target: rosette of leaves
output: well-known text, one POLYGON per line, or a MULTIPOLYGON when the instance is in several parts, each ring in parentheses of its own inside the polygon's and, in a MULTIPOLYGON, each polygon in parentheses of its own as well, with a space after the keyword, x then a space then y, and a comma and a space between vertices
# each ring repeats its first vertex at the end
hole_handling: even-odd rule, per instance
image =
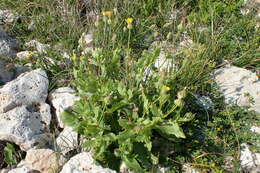
POLYGON ((120 163, 124 162, 130 169, 136 172, 143 172, 151 170, 159 164, 159 160, 157 155, 153 153, 153 140, 155 137, 163 137, 170 141, 174 141, 178 138, 185 138, 181 125, 193 118, 193 114, 189 113, 183 114, 184 99, 186 95, 186 88, 178 93, 166 86, 170 79, 168 74, 154 71, 151 77, 145 79, 145 72, 149 66, 151 69, 155 59, 159 56, 160 50, 158 49, 153 52, 144 52, 141 58, 136 61, 132 58, 124 59, 124 50, 117 49, 112 53, 102 50, 98 50, 93 53, 93 57, 85 62, 79 62, 79 66, 74 72, 75 79, 74 83, 79 92, 80 99, 73 107, 70 111, 64 112, 63 117, 65 124, 73 126, 76 131, 88 139, 85 145, 94 153, 94 157, 98 162, 115 170, 119 170, 120 163))

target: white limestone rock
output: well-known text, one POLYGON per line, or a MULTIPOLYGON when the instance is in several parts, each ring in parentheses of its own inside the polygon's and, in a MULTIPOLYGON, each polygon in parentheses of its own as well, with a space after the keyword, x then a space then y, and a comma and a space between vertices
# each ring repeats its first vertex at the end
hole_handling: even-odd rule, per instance
POLYGON ((53 107, 54 107, 56 111, 55 111, 58 122, 60 127, 63 128, 64 128, 64 125, 61 119, 61 115, 63 111, 67 109, 73 105, 75 101, 79 100, 79 97, 75 96, 75 91, 72 89, 68 87, 61 87, 63 88, 59 88, 53 91, 49 94, 48 99, 53 107))
POLYGON ((92 52, 93 50, 93 36, 92 34, 82 33, 82 34, 78 42, 78 46, 79 44, 78 48, 82 50, 82 55, 85 55, 92 52))
POLYGON ((0 85, 5 84, 5 83, 10 81, 12 80, 14 75, 14 71, 12 67, 9 67, 9 64, 3 60, 0 60, 0 85))
POLYGON ((230 156, 226 156, 224 159, 225 165, 223 165, 224 170, 228 171, 229 172, 233 172, 234 170, 234 166, 233 161, 235 160, 234 157, 230 156))
POLYGON ((11 24, 15 22, 18 18, 18 15, 14 13, 10 10, 7 9, 3 10, 0 9, 0 24, 11 24))
POLYGON ((66 160, 61 156, 57 153, 50 149, 31 149, 27 151, 26 158, 19 163, 18 166, 21 167, 25 167, 31 170, 35 170, 40 172, 43 173, 57 172, 58 169, 64 164, 66 160))
POLYGON ((18 59, 22 60, 27 59, 31 57, 32 57, 32 56, 37 54, 37 51, 20 51, 22 52, 18 52, 16 55, 18 59))
POLYGON ((244 0, 244 3, 241 9, 240 10, 240 11, 242 15, 246 15, 248 14, 255 9, 256 10, 258 10, 257 13, 256 17, 259 17, 260 11, 260 7, 259 9, 260 5, 260 0, 244 0))
POLYGON ((8 111, 18 106, 25 105, 31 105, 35 104, 44 103, 47 97, 48 89, 48 80, 47 75, 44 70, 38 69, 37 69, 30 72, 27 72, 22 74, 16 79, 10 82, 3 86, 0 90, 0 113, 3 113, 8 111))
MULTIPOLYGON (((15 143, 15 144, 19 145, 22 150, 26 151, 31 148, 36 147, 40 147, 44 146, 51 140, 51 136, 49 132, 50 115, 45 112, 43 114, 39 111, 31 106, 21 106, 13 109, 5 113, 0 113, 0 140, 4 140, 15 143)), ((46 105, 43 106, 46 107, 46 105)))
POLYGON ((260 134, 260 127, 256 126, 252 126, 250 129, 251 131, 256 133, 260 134))
POLYGON ((126 163, 125 162, 122 162, 120 166, 120 170, 119 168, 120 173, 135 173, 129 170, 131 169, 126 165, 126 163))
POLYGON ((45 103, 41 103, 40 105, 33 105, 31 107, 33 106, 33 109, 32 110, 36 112, 39 112, 41 116, 43 122, 49 127, 51 123, 51 117, 52 119, 50 107, 49 105, 45 103))
POLYGON ((225 65, 225 66, 221 68, 216 70, 214 73, 215 80, 219 86, 225 97, 225 99, 226 103, 231 104, 236 104, 240 106, 251 106, 251 108, 249 109, 256 111, 256 112, 260 112, 260 82, 256 74, 248 70, 230 65, 225 65))
POLYGON ((188 37, 184 37, 182 41, 181 41, 179 45, 181 49, 182 48, 187 48, 193 45, 195 43, 193 41, 190 37, 186 36, 188 37))
POLYGON ((156 172, 157 173, 165 173, 169 172, 170 168, 171 167, 162 167, 160 165, 156 172))
POLYGON ((68 127, 66 126, 60 134, 56 140, 58 151, 62 153, 64 155, 70 151, 77 149, 78 145, 78 133, 74 131, 72 127, 68 127))
POLYGON ((181 170, 185 173, 199 173, 199 171, 195 169, 195 168, 188 164, 184 164, 182 168, 184 170, 181 170))
POLYGON ((30 71, 29 70, 29 68, 27 67, 16 64, 14 64, 15 68, 15 71, 14 78, 16 78, 23 73, 30 71))
POLYGON ((4 168, 5 169, 1 169, 0 172, 1 173, 7 173, 11 170, 10 169, 4 168))
POLYGON ((25 42, 25 46, 27 46, 27 47, 36 49, 38 53, 43 54, 43 53, 47 53, 47 51, 50 47, 50 45, 41 43, 36 40, 32 40, 30 41, 26 43, 25 42))
POLYGON ((117 172, 107 168, 103 168, 100 166, 95 164, 92 156, 91 153, 87 152, 84 152, 80 153, 71 158, 63 167, 60 173, 115 173, 117 172))
POLYGON ((242 170, 248 173, 257 173, 260 169, 260 153, 252 153, 249 149, 249 148, 247 144, 241 144, 242 150, 240 154, 240 158, 241 166, 242 170))
POLYGON ((171 45, 166 42, 154 41, 149 49, 149 51, 152 51, 154 48, 161 47, 159 56, 156 58, 153 64, 145 69, 144 76, 144 80, 147 79, 148 79, 153 76, 154 72, 154 69, 156 69, 160 72, 169 72, 176 67, 175 62, 175 60, 171 57, 172 58, 168 58, 168 54, 173 55, 177 53, 177 48, 171 45))
POLYGON ((174 62, 174 60, 172 59, 167 59, 166 57, 166 53, 163 51, 161 51, 159 57, 155 60, 154 67, 155 67, 161 71, 169 72, 171 69, 175 67, 174 62))
POLYGON ((25 166, 20 166, 16 168, 9 171, 7 172, 10 173, 35 173, 27 167, 25 166))
POLYGON ((17 45, 16 40, 7 35, 7 34, 3 29, 1 25, 0 26, 0 56, 13 56, 15 54, 17 47, 17 45))

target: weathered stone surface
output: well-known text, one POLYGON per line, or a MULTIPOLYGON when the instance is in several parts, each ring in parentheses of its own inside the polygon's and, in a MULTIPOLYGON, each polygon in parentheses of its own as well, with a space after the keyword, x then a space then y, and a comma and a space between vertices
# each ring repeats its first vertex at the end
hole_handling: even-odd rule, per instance
POLYGON ((15 64, 15 66, 14 64, 15 68, 14 72, 15 70, 14 78, 16 78, 23 73, 30 71, 29 70, 29 68, 27 67, 15 64))
POLYGON ((41 53, 45 53, 48 51, 46 50, 50 48, 50 45, 41 43, 36 40, 32 40, 24 44, 27 46, 27 47, 36 49, 37 51, 37 52, 41 53))
POLYGON ((59 88, 53 91, 49 94, 48 98, 50 102, 55 109, 57 111, 55 111, 59 125, 62 128, 64 128, 64 125, 61 120, 61 116, 62 112, 72 106, 76 100, 79 100, 79 97, 75 96, 75 91, 72 89, 68 87, 61 87, 63 88, 59 88))
POLYGON ((2 169, 1 168, 0 173, 7 173, 11 170, 9 169, 2 169))
POLYGON ((186 173, 199 173, 195 168, 188 164, 184 164, 183 167, 183 172, 186 173))
POLYGON ((57 172, 57 171, 60 167, 62 165, 65 163, 65 159, 61 156, 56 153, 52 150, 48 149, 30 149, 32 150, 28 150, 27 153, 26 158, 19 163, 18 166, 23 167, 21 166, 29 168, 31 170, 36 170, 40 172, 40 173, 44 173, 57 172))
POLYGON ((260 127, 256 126, 252 126, 250 129, 251 131, 256 133, 260 134, 260 127))
POLYGON ((240 11, 242 15, 246 15, 250 13, 251 11, 256 10, 257 10, 256 18, 257 17, 259 17, 260 11, 260 7, 259 9, 260 4, 260 0, 244 0, 244 3, 240 11))
POLYGON ((5 84, 5 83, 10 81, 12 80, 14 75, 14 71, 12 67, 9 67, 9 64, 3 60, 0 60, 0 85, 5 84))
POLYGON ((169 172, 170 168, 171 167, 159 167, 156 172, 157 173, 165 173, 169 172))
POLYGON ((27 150, 34 147, 41 147, 50 141, 51 136, 49 133, 48 126, 50 122, 50 115, 47 109, 45 104, 43 109, 44 109, 43 113, 31 107, 27 106, 23 106, 17 107, 5 113, 0 113, 0 140, 4 140, 12 142, 20 146, 21 149, 26 151, 27 150))
POLYGON ((102 168, 101 166, 95 165, 94 160, 92 157, 91 153, 85 152, 82 153, 80 153, 71 158, 63 167, 60 173, 115 173, 117 172, 107 168, 102 168))
POLYGON ((129 170, 131 169, 124 163, 126 162, 122 162, 120 166, 120 170, 119 168, 120 173, 135 173, 129 170))
POLYGON ((172 55, 176 54, 176 47, 172 46, 169 46, 166 42, 154 41, 149 49, 149 51, 151 51, 159 46, 163 48, 161 48, 159 56, 155 59, 154 64, 151 66, 146 68, 144 76, 144 80, 147 79, 149 79, 154 73, 154 68, 161 72, 169 72, 170 70, 175 68, 175 63, 174 59, 171 58, 167 58, 169 51, 172 55))
POLYGON ((40 172, 35 172, 29 169, 29 168, 25 166, 22 166, 18 167, 9 171, 8 173, 38 173, 40 172))
POLYGON ((3 29, 1 25, 0 26, 0 56, 11 56, 15 54, 17 48, 17 44, 15 39, 13 39, 9 36, 7 34, 3 29))
POLYGON ((70 127, 68 127, 66 126, 60 134, 56 140, 57 146, 59 151, 64 155, 68 152, 73 150, 77 148, 78 146, 78 136, 77 132, 73 131, 74 130, 70 127))
POLYGON ((18 19, 18 15, 13 13, 11 10, 10 10, 4 9, 6 10, 0 10, 0 24, 11 24, 16 20, 18 19))
POLYGON ((230 156, 226 156, 224 159, 225 165, 223 165, 224 170, 228 171, 229 172, 233 172, 234 171, 234 167, 233 160, 234 162, 234 157, 230 156))
POLYGON ((240 158, 241 166, 243 170, 244 171, 250 173, 258 173, 258 172, 260 169, 260 153, 252 153, 249 149, 248 145, 247 144, 243 144, 241 145, 242 149, 242 150, 240 154, 240 158))
POLYGON ((33 56, 34 55, 38 53, 35 51, 21 51, 22 52, 18 52, 16 55, 18 59, 22 60, 27 59, 33 56))
POLYGON ((83 33, 80 38, 78 42, 79 46, 79 50, 80 49, 82 50, 82 54, 84 55, 90 53, 93 49, 93 35, 91 34, 83 33))
POLYGON ((155 61, 154 66, 156 68, 160 71, 164 71, 169 72, 172 68, 176 67, 175 66, 174 62, 175 63, 174 59, 170 58, 171 59, 167 58, 167 53, 170 53, 172 55, 176 54, 178 48, 176 46, 172 45, 167 42, 161 42, 155 41, 155 43, 154 41, 149 49, 151 49, 150 50, 155 48, 159 46, 161 47, 160 55, 158 57, 155 61))
POLYGON ((0 90, 0 113, 2 112, 6 112, 18 106, 25 105, 32 105, 42 103, 44 103, 47 97, 48 87, 48 79, 46 74, 43 70, 39 69, 28 72, 27 72, 21 75, 16 79, 10 82, 3 86, 0 90))
POLYGON ((156 67, 159 71, 163 71, 168 72, 173 68, 175 67, 174 62, 174 60, 172 59, 167 59, 166 57, 166 53, 163 51, 161 51, 159 57, 155 60, 154 67, 156 67))
POLYGON ((228 103, 232 104, 236 104, 240 106, 251 106, 251 109, 260 112, 260 82, 256 74, 248 70, 230 65, 227 65, 223 67, 219 69, 218 69, 214 72, 215 80, 219 86, 225 97, 225 101, 228 103))
POLYGON ((2 60, 0 60, 0 86, 6 84, 8 82, 9 82, 17 77, 21 74, 27 71, 28 71, 28 67, 27 69, 26 67, 11 63, 7 63, 6 61, 2 60))

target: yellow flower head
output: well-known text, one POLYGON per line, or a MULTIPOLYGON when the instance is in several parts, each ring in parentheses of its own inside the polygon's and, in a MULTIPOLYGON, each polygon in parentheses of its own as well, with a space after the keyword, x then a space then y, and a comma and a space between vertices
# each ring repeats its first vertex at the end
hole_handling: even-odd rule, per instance
POLYGON ((104 11, 103 10, 102 15, 105 16, 111 17, 113 13, 113 11, 109 10, 111 11, 104 11))
POLYGON ((126 21, 128 25, 132 24, 133 20, 133 18, 128 18, 124 20, 126 21))
POLYGON ((164 85, 162 88, 162 90, 167 91, 171 90, 171 88, 167 86, 164 85))
POLYGON ((27 55, 27 59, 28 58, 32 57, 35 53, 30 51, 27 55))
POLYGON ((78 57, 74 55, 72 56, 71 57, 72 60, 76 60, 77 58, 78 57))

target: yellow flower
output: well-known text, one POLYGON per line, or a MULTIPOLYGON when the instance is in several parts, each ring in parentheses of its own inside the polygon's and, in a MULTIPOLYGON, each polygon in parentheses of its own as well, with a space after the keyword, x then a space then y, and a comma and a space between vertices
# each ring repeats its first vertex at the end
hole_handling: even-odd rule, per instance
POLYGON ((133 20, 133 18, 128 18, 124 20, 126 21, 128 25, 132 24, 133 20))
POLYGON ((72 60, 76 60, 77 58, 78 57, 74 55, 72 56, 71 57, 72 60))
POLYGON ((105 16, 111 17, 113 13, 113 11, 109 10, 111 11, 104 11, 103 10, 102 15, 105 16))
POLYGON ((253 149, 253 150, 251 151, 255 153, 259 151, 257 149, 253 149))
POLYGON ((164 85, 162 88, 162 90, 167 91, 171 90, 171 88, 167 86, 164 85))
POLYGON ((221 129, 219 128, 217 128, 217 131, 221 131, 221 129))
POLYGON ((133 28, 132 26, 133 18, 129 18, 125 19, 125 20, 127 24, 127 27, 129 30, 133 28))
POLYGON ((32 57, 35 53, 30 51, 27 55, 27 59, 28 58, 32 57))

